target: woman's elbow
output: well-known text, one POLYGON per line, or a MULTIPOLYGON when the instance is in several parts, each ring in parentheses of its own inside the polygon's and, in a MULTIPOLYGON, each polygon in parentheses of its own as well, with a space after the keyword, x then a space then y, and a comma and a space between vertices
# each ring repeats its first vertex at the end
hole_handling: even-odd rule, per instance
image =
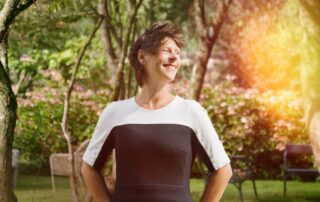
POLYGON ((87 176, 89 171, 90 171, 91 168, 86 162, 82 161, 81 168, 80 167, 81 174, 83 177, 87 176))
POLYGON ((233 174, 232 168, 230 164, 228 164, 227 167, 226 172, 226 176, 227 174, 228 179, 232 179, 231 178, 233 174))
POLYGON ((223 174, 227 180, 231 180, 229 179, 231 178, 233 174, 232 169, 230 164, 231 163, 227 164, 222 167, 223 173, 223 174))

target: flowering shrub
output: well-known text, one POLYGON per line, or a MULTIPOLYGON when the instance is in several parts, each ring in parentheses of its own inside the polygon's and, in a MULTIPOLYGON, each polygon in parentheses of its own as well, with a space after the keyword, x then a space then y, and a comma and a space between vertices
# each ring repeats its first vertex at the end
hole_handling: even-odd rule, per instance
MULTIPOLYGON (((67 143, 63 135, 61 128, 61 124, 63 113, 63 105, 65 89, 56 87, 52 85, 49 86, 38 87, 31 92, 27 92, 24 98, 18 97, 18 118, 15 132, 14 147, 20 149, 21 153, 21 160, 24 166, 22 166, 22 172, 37 173, 42 164, 41 173, 49 173, 48 166, 49 156, 55 152, 68 152, 67 143)), ((69 109, 68 128, 74 139, 72 144, 78 145, 86 139, 90 138, 92 134, 99 115, 109 99, 108 95, 110 91, 102 89, 95 92, 85 88, 80 84, 76 83, 73 95, 71 99, 71 104, 69 109)))
POLYGON ((286 143, 309 143, 308 137, 303 117, 303 113, 301 96, 294 92, 289 91, 261 93, 254 89, 246 89, 235 86, 232 81, 232 77, 228 76, 226 80, 212 87, 207 84, 203 90, 201 101, 207 110, 212 122, 224 145, 229 155, 244 154, 254 166, 260 178, 271 177, 278 177, 281 175, 282 155, 283 150, 286 143))

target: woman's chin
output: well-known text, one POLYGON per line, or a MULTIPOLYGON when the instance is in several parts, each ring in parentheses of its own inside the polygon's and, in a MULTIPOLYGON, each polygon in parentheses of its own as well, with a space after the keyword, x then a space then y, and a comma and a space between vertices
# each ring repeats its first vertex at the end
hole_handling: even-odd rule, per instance
POLYGON ((171 76, 166 76, 166 79, 168 82, 169 83, 173 82, 175 79, 175 75, 173 76, 169 75, 171 76))
POLYGON ((174 80, 176 76, 176 72, 169 72, 163 75, 170 81, 174 80))

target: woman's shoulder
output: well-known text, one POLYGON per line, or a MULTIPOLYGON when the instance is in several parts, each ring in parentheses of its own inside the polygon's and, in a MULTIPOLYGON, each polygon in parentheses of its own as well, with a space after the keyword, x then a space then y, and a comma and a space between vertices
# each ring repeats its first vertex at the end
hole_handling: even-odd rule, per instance
POLYGON ((183 101, 189 105, 184 107, 186 112, 185 114, 185 118, 192 128, 196 128, 201 127, 202 124, 205 123, 204 120, 208 120, 208 112, 201 104, 201 103, 196 100, 183 98, 183 101))
POLYGON ((133 101, 134 97, 135 96, 125 99, 121 100, 113 101, 110 103, 114 106, 117 106, 124 107, 122 106, 127 105, 133 101))
POLYGON ((122 100, 112 101, 107 102, 103 110, 104 111, 108 111, 109 113, 112 112, 122 110, 124 110, 126 106, 128 106, 134 97, 133 97, 126 99, 122 100))
MULTIPOLYGON (((206 109, 197 101, 191 98, 181 97, 183 96, 176 95, 176 99, 175 104, 176 102, 176 107, 180 107, 188 111, 196 111, 194 112, 201 111, 206 111, 206 109)), ((113 101, 108 102, 105 107, 104 110, 109 111, 122 111, 127 109, 130 110, 130 108, 134 107, 135 106, 134 102, 135 97, 134 96, 129 98, 121 100, 113 101)))
POLYGON ((188 110, 194 111, 193 110, 197 111, 200 110, 205 110, 205 109, 197 100, 189 98, 180 97, 184 103, 188 105, 188 110))

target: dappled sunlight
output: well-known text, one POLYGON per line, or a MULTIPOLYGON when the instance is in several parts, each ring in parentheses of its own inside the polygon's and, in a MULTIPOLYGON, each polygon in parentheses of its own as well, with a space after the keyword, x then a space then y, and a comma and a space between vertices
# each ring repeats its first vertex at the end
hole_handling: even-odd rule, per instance
POLYGON ((244 28, 240 42, 238 53, 244 62, 243 69, 245 71, 250 84, 262 91, 288 89, 299 91, 300 89, 300 75, 299 64, 301 56, 301 47, 299 45, 302 32, 301 27, 297 27, 299 18, 299 13, 297 9, 293 12, 288 12, 286 7, 291 5, 286 5, 284 8, 276 12, 270 12, 253 16, 244 28))

